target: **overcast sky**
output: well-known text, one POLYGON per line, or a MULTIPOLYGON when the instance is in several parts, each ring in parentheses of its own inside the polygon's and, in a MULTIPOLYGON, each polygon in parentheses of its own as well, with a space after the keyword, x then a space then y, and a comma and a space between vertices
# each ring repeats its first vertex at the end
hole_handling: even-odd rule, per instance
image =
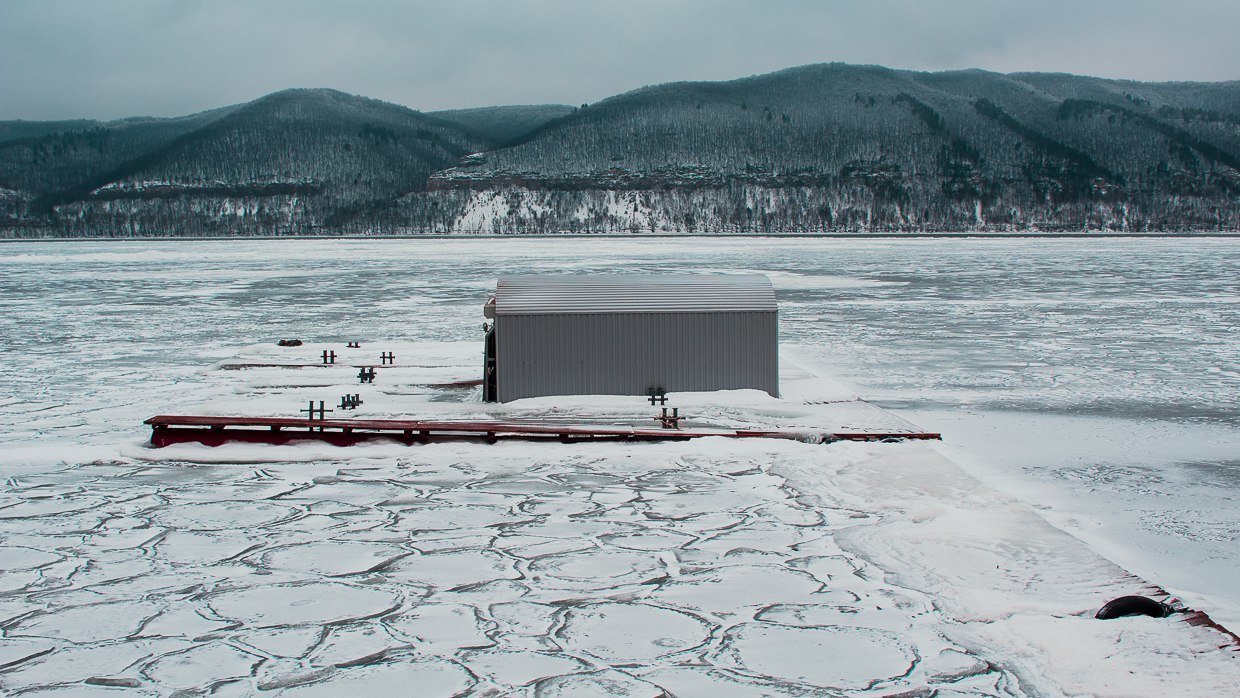
POLYGON ((927 70, 981 68, 998 71, 1058 71, 1128 79, 1217 81, 1240 79, 1240 0, 599 0, 350 0, 0 0, 0 119, 115 118, 134 115, 173 116, 246 101, 287 87, 329 87, 425 110, 507 104, 591 102, 644 85, 683 80, 725 80, 811 63, 838 61, 927 70))

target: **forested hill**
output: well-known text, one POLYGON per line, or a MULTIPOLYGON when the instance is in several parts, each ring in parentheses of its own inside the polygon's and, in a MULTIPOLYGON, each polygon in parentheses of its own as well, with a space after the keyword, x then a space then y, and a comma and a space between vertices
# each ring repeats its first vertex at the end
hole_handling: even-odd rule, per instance
POLYGON ((579 218, 582 229, 610 228, 623 220, 637 228, 663 225, 683 229, 744 231, 911 230, 1037 228, 1046 229, 1236 229, 1240 172, 1240 84, 1146 84, 1061 75, 1003 75, 979 71, 920 73, 865 66, 817 65, 724 83, 678 83, 645 88, 591 105, 548 125, 519 145, 486 154, 433 177, 433 190, 509 191, 517 214, 495 224, 529 229, 520 219, 543 216, 559 227, 583 204, 599 216, 579 218))
MULTIPOLYGON (((1240 83, 1142 83, 1055 74, 924 73, 828 63, 727 82, 670 84, 648 87, 578 108, 550 106, 460 110, 427 114, 329 91, 289 91, 236 107, 178 120, 150 120, 46 133, 27 123, 27 134, 0 144, 0 217, 17 234, 128 234, 536 232, 877 232, 963 230, 1240 231, 1240 83)), ((0 138, 19 129, 0 123, 0 138)))
POLYGON ((487 107, 429 112, 430 116, 454 123, 498 146, 510 145, 525 140, 528 136, 551 120, 565 116, 573 112, 575 108, 565 105, 520 105, 514 106, 487 107))
POLYGON ((86 128, 15 138, 0 143, 0 220, 6 217, 10 232, 34 229, 67 235, 190 235, 322 232, 392 206, 396 198, 424 189, 430 175, 456 163, 462 157, 492 144, 457 125, 399 106, 326 89, 281 91, 246 104, 179 119, 137 119, 99 124, 86 128))

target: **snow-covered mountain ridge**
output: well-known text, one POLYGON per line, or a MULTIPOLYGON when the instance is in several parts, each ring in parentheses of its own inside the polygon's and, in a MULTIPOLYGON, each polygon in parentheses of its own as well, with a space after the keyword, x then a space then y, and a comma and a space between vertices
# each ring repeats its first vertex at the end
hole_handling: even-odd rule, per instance
POLYGON ((1001 74, 978 71, 927 73, 826 63, 725 82, 676 83, 647 87, 577 108, 548 105, 423 112, 329 90, 287 90, 245 104, 175 119, 130 119, 118 122, 0 123, 0 190, 0 231, 17 236, 611 232, 767 233, 1062 230, 1237 232, 1240 220, 1240 83, 1145 83, 1058 74, 1001 74))

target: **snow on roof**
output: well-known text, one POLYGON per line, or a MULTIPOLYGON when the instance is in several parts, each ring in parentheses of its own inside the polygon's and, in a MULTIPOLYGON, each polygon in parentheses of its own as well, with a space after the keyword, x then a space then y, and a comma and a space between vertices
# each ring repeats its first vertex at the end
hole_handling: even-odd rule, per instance
POLYGON ((496 315, 627 313, 775 312, 777 308, 772 284, 766 276, 759 274, 669 274, 660 275, 579 274, 575 275, 512 275, 499 277, 496 294, 496 315))

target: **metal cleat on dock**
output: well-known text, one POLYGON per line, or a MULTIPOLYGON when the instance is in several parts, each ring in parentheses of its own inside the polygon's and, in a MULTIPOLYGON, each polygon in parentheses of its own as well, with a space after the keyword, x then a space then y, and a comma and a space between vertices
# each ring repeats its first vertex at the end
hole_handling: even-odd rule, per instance
POLYGON ((299 411, 307 413, 307 419, 313 422, 316 418, 316 414, 318 420, 324 420, 326 412, 335 412, 331 409, 325 409, 324 402, 325 401, 319 400, 317 408, 315 406, 315 401, 311 400, 308 404, 308 408, 299 411))
POLYGON ((660 415, 653 418, 660 422, 662 428, 667 429, 679 429, 682 417, 678 414, 678 408, 671 408, 670 415, 667 407, 663 407, 660 415))

